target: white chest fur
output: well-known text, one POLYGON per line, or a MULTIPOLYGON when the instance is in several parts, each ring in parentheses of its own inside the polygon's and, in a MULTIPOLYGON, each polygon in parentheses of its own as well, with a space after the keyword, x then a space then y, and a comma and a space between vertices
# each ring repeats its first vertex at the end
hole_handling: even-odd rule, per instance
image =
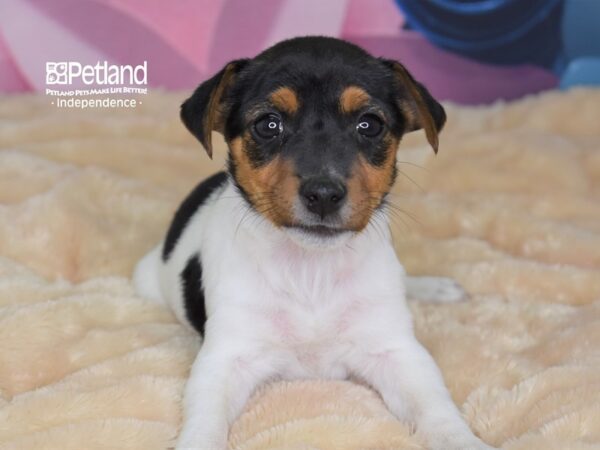
POLYGON ((185 423, 179 438, 178 448, 225 449, 228 428, 256 387, 274 378, 344 378, 351 375, 364 380, 381 394, 388 407, 399 418, 412 417, 432 448, 437 450, 490 449, 472 434, 461 418, 444 387, 442 378, 432 359, 414 338, 410 316, 405 300, 404 272, 394 253, 385 224, 374 224, 353 238, 324 249, 318 245, 300 246, 293 238, 248 214, 240 197, 228 186, 191 219, 167 263, 162 263, 159 246, 140 262, 136 271, 136 283, 139 291, 149 298, 168 302, 182 322, 187 323, 180 275, 190 258, 200 254, 207 316, 205 339, 193 366, 185 394, 185 423))
POLYGON ((390 316, 395 316, 397 326, 410 327, 410 319, 406 309, 402 282, 404 273, 386 236, 374 229, 330 248, 302 247, 282 233, 261 224, 252 228, 232 227, 230 239, 234 245, 225 245, 227 227, 219 226, 220 240, 205 241, 202 249, 207 308, 211 328, 218 329, 222 339, 226 333, 241 340, 254 342, 253 348, 273 354, 284 376, 296 377, 344 378, 348 373, 341 362, 349 358, 372 324, 390 322, 390 316), (210 256, 218 256, 219 263, 211 264, 210 256))

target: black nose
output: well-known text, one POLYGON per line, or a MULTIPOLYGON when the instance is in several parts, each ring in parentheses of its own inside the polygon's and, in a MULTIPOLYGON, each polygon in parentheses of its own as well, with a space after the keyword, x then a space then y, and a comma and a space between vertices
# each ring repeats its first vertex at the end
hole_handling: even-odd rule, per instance
POLYGON ((346 194, 346 188, 341 182, 326 178, 313 178, 304 182, 300 188, 300 195, 306 208, 310 211, 318 215, 323 219, 327 216, 338 211, 344 202, 346 194))

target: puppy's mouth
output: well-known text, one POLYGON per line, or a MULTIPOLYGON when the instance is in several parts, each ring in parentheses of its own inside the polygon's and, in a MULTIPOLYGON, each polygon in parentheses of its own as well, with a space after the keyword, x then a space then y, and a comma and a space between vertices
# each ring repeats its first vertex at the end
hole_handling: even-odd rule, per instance
POLYGON ((338 236, 342 234, 351 231, 344 228, 325 226, 326 225, 312 225, 296 224, 287 227, 289 228, 305 232, 305 233, 324 238, 338 236))

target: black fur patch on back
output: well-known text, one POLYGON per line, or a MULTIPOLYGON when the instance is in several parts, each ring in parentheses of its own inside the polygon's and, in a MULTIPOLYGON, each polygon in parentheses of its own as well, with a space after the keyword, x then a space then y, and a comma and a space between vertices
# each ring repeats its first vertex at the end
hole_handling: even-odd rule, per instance
POLYGON ((162 259, 166 262, 169 258, 176 244, 190 219, 203 204, 212 193, 226 182, 227 176, 226 172, 221 171, 202 181, 187 197, 182 203, 175 214, 172 222, 166 236, 162 251, 162 259))
POLYGON ((184 269, 180 275, 182 286, 184 301, 184 306, 188 320, 194 328, 198 331, 201 336, 204 334, 205 323, 207 319, 205 305, 205 300, 202 282, 202 267, 200 261, 199 255, 195 253, 188 261, 184 269))

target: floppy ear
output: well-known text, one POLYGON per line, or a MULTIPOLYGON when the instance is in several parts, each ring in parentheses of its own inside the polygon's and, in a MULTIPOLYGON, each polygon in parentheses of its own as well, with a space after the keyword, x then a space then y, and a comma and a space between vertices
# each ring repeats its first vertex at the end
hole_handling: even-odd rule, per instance
POLYGON ((407 126, 405 131, 412 131, 424 128, 427 139, 436 154, 438 150, 438 134, 443 127, 446 120, 446 115, 443 107, 436 101, 422 84, 416 81, 404 66, 397 61, 389 60, 382 60, 393 72, 398 85, 399 92, 397 98, 401 110, 405 113, 407 121, 407 126))
POLYGON ((180 116, 187 129, 201 142, 210 158, 212 158, 212 145, 211 132, 215 130, 223 133, 228 108, 224 103, 227 91, 230 87, 237 73, 248 63, 247 59, 231 61, 219 72, 211 78, 200 85, 194 92, 181 106, 180 116))

